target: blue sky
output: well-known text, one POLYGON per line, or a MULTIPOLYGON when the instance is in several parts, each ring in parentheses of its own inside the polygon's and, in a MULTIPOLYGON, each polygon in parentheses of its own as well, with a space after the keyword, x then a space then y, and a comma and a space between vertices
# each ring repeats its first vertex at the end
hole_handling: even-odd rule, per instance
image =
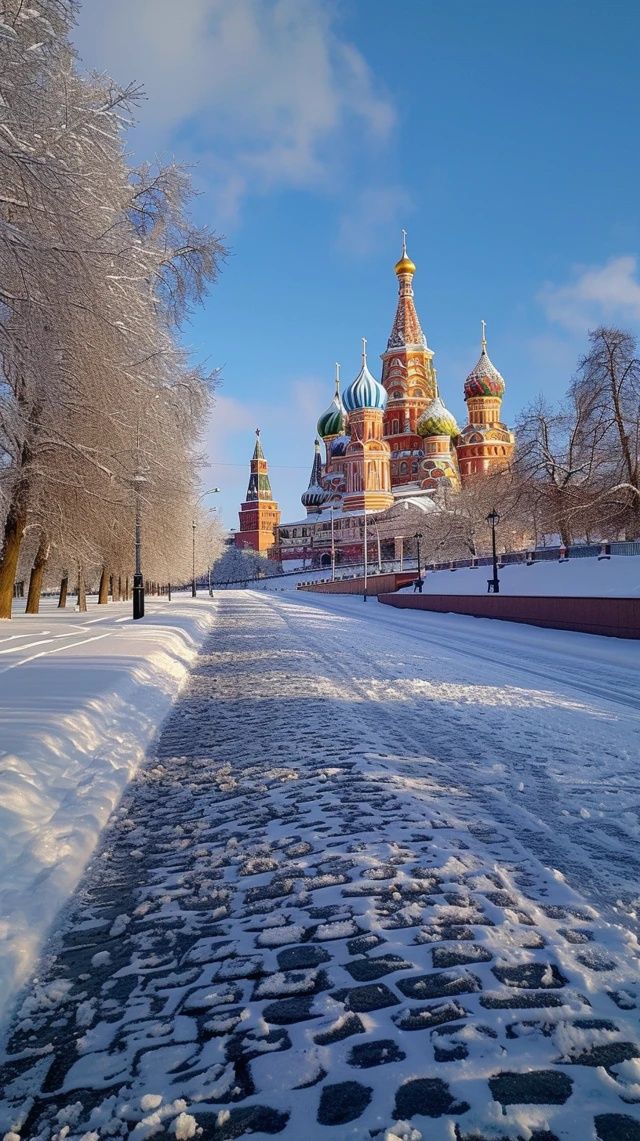
POLYGON ((478 356, 481 318, 487 320, 490 355, 508 383, 503 415, 510 424, 541 390, 555 399, 565 390, 590 329, 604 320, 640 331, 639 217, 640 153, 637 144, 640 77, 636 56, 640 29, 640 6, 629 0, 537 0, 533 2, 453 0, 219 0, 85 0, 75 37, 84 65, 142 85, 147 92, 128 140, 134 162, 158 156, 192 164, 198 190, 197 215, 226 237, 231 256, 204 306, 184 333, 196 357, 223 370, 214 413, 206 428, 207 482, 223 489, 215 501, 227 526, 237 526, 237 509, 246 489, 254 427, 261 427, 274 490, 286 519, 298 518, 313 456, 314 421, 332 397, 334 362, 340 361, 345 384, 358 372, 361 336, 368 337, 370 365, 377 374, 394 314, 401 226, 408 228, 408 250, 416 263, 415 300, 438 370, 441 395, 464 424, 463 382, 478 356))

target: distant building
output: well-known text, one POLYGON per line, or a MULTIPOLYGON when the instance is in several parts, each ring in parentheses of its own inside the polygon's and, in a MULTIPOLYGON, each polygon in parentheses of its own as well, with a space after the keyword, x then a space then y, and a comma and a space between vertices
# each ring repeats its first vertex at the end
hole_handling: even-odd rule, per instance
MULTIPOLYGON (((361 367, 355 379, 341 395, 338 365, 332 402, 319 419, 309 486, 300 499, 306 511, 306 518, 278 526, 271 553, 286 564, 327 565, 333 547, 338 562, 362 558, 364 511, 391 525, 403 515, 394 509, 402 505, 422 511, 439 510, 443 490, 454 494, 469 482, 508 464, 514 449, 514 435, 499 417, 506 384, 487 354, 486 328, 483 320, 480 357, 463 385, 468 422, 461 430, 440 396, 432 351, 424 334, 414 304, 413 283, 416 267, 408 255, 403 231, 402 256, 395 266, 399 299, 383 359, 380 382, 369 371, 364 340, 361 367), (325 444, 323 460, 319 438, 325 444)), ((402 541, 387 539, 384 557, 398 556, 402 541)), ((241 512, 241 530, 244 509, 249 521, 252 504, 249 494, 241 512)))
POLYGON ((239 516, 239 530, 235 535, 235 545, 239 550, 248 549, 265 554, 271 551, 276 541, 276 530, 280 521, 280 511, 277 503, 273 498, 268 472, 268 466, 260 440, 260 430, 256 429, 255 447, 250 464, 250 477, 245 501, 241 505, 239 516))

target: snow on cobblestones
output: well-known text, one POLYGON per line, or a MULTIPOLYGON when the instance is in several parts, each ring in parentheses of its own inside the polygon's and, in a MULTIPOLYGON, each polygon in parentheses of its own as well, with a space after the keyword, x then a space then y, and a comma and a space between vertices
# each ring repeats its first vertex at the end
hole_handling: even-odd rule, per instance
POLYGON ((545 866, 544 852, 500 788, 539 778, 539 758, 560 769, 573 748, 581 750, 585 783, 591 758, 594 784, 602 781, 604 757, 618 779, 632 729, 622 709, 551 691, 533 692, 514 660, 508 698, 500 702, 460 699, 460 686, 504 688, 501 671, 462 662, 398 636, 394 643, 375 621, 248 592, 226 592, 217 624, 149 759, 130 784, 87 872, 51 956, 13 1023, 0 1077, 5 1092, 0 1127, 27 1141, 51 1141, 68 1122, 67 1139, 164 1135, 225 1141, 246 1136, 378 1141, 636 1141, 640 1135, 640 967, 630 908, 604 916, 597 882, 587 895, 574 889, 570 859, 561 873, 545 866), (132 861, 128 837, 143 857, 132 861), (114 936, 119 915, 130 919, 114 936))
MULTIPOLYGON (((128 609, 115 604, 83 615, 55 610, 49 599, 38 616, 17 616, 0 630, 0 783, 0 1024, 15 993, 34 966, 43 939, 59 908, 74 888, 108 818, 174 700, 213 618, 213 609, 175 600, 170 608, 150 604, 144 623, 132 623, 128 609)), ((132 832, 130 858, 143 859, 132 832)))

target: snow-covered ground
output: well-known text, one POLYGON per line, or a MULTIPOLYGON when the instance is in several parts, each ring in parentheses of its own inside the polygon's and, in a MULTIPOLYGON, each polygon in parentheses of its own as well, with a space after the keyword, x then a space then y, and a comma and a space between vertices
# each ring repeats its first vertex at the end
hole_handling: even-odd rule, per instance
POLYGON ((105 1137, 264 1138, 405 1141, 533 1141, 637 1141, 640 1129, 639 816, 637 646, 615 640, 420 612, 401 612, 353 597, 232 591, 217 596, 217 625, 151 756, 127 790, 38 979, 26 995, 10 1038, 0 1127, 14 1129, 24 1141, 101 1141, 105 1137))
POLYGON ((429 715, 428 746, 443 750, 429 763, 446 766, 479 805, 523 836, 544 862, 557 868, 612 921, 627 923, 640 935, 640 646, 634 642, 463 616, 397 610, 360 597, 297 593, 298 614, 313 613, 315 627, 321 615, 333 633, 332 643, 340 662, 348 654, 354 669, 380 698, 390 686, 406 711, 421 706, 420 719, 429 715))
POLYGON ((215 607, 201 599, 194 603, 180 595, 171 603, 148 600, 146 620, 133 623, 130 604, 91 605, 86 614, 57 610, 53 600, 44 600, 39 616, 26 616, 17 609, 15 619, 0 626, 0 1021, 16 988, 28 977, 52 920, 75 886, 104 825, 173 702, 213 618, 215 607))
MULTIPOLYGON (((511 595, 625 597, 640 597, 640 556, 613 556, 609 559, 576 558, 565 561, 540 561, 528 566, 522 564, 506 565, 499 571, 501 593, 511 595)), ((493 576, 491 567, 483 566, 474 568, 428 572, 425 577, 424 594, 487 594, 487 579, 493 576)))
MULTIPOLYGON (((506 594, 620 597, 638 597, 640 593, 640 556, 612 555, 609 559, 587 558, 571 558, 561 563, 557 559, 540 561, 528 566, 521 564, 505 565, 499 572, 501 592, 506 594)), ((493 574, 490 565, 474 568, 462 568, 455 570, 429 571, 425 577, 424 593, 445 594, 487 594, 487 579, 493 574)), ((278 593, 296 590, 301 582, 329 581, 330 572, 325 568, 318 570, 308 570, 273 578, 256 584, 258 589, 271 590, 278 593)), ((362 574, 362 566, 348 570, 339 568, 336 576, 362 574)), ((376 573, 375 563, 369 566, 370 576, 376 573)), ((412 563, 405 563, 405 569, 411 569, 412 563)), ((403 589, 413 590, 411 586, 403 589)))

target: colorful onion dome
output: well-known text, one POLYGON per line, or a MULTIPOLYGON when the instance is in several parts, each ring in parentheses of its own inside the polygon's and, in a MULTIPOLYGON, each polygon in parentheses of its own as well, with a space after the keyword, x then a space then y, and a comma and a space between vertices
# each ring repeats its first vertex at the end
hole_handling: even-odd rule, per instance
POLYGON ((317 423, 317 434, 324 439, 343 433, 346 425, 346 416, 344 406, 340 394, 340 366, 336 362, 335 392, 331 403, 319 419, 317 423))
POLYGON ((464 386, 464 392, 465 400, 471 397, 486 396, 503 397, 505 390, 505 381, 499 372, 492 363, 487 353, 487 343, 485 334, 486 324, 483 320, 482 328, 481 355, 477 363, 466 379, 464 386))
POLYGON ((453 415, 447 410, 439 396, 437 395, 425 409, 416 426, 418 434, 423 437, 442 436, 456 437, 459 433, 459 429, 453 415))
POLYGON ((303 506, 308 509, 318 509, 331 498, 331 493, 321 485, 322 469, 322 465, 319 440, 316 438, 314 446, 315 447, 313 463, 308 487, 301 497, 301 501, 303 506))
POLYGON ((338 458, 344 455, 347 447, 351 441, 349 435, 340 435, 331 442, 330 449, 331 458, 338 458))
POLYGON ((397 276, 407 273, 413 275, 416 271, 416 267, 412 260, 407 256, 406 241, 406 230, 402 231, 403 236, 402 253, 401 258, 395 265, 394 270, 397 276))
POLYGON ((361 369, 358 375, 344 393, 344 405, 347 411, 352 412, 364 409, 384 410, 387 400, 387 393, 384 387, 372 375, 368 369, 366 355, 366 339, 363 338, 362 363, 361 369))

